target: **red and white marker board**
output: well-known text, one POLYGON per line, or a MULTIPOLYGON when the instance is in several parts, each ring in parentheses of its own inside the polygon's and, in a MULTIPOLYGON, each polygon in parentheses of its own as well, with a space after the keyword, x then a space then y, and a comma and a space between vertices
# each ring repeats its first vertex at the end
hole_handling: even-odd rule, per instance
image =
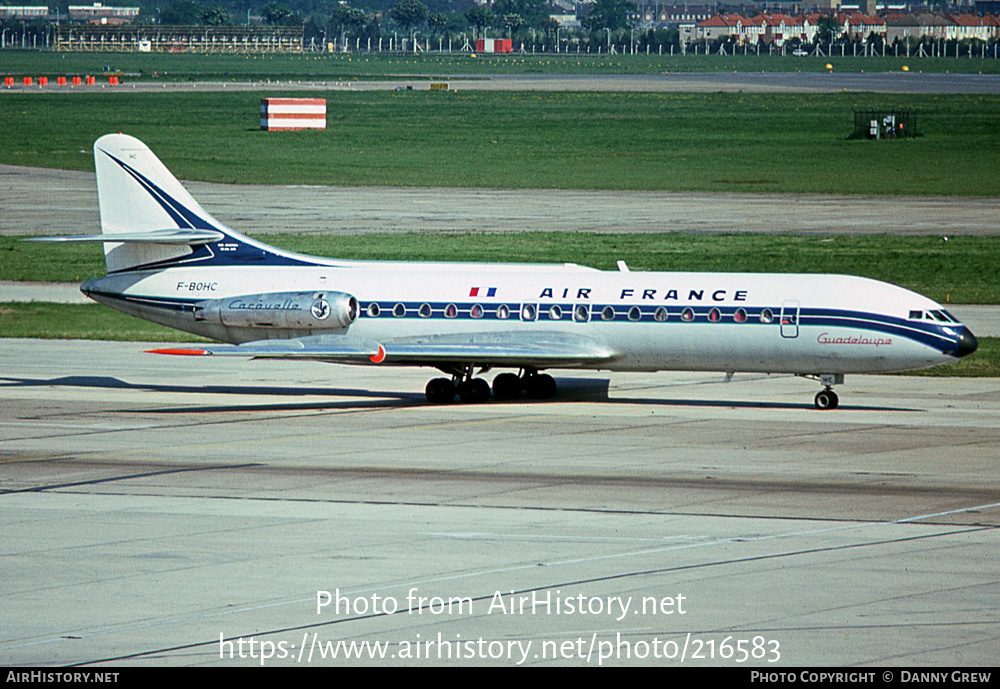
POLYGON ((262 130, 273 131, 308 129, 326 129, 326 99, 306 98, 262 98, 260 105, 260 126, 262 130))

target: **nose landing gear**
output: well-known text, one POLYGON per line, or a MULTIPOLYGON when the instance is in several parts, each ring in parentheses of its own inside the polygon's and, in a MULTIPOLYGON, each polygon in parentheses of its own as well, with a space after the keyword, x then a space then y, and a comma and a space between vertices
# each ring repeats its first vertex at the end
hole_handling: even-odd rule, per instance
POLYGON ((832 388, 828 387, 816 395, 814 402, 817 409, 824 410, 831 410, 836 408, 839 403, 839 398, 832 388))
POLYGON ((823 374, 817 377, 815 376, 809 376, 818 379, 825 388, 815 396, 814 403, 817 409, 822 410, 829 410, 836 409, 839 404, 839 398, 833 389, 833 385, 838 384, 843 384, 844 380, 843 374, 823 374))

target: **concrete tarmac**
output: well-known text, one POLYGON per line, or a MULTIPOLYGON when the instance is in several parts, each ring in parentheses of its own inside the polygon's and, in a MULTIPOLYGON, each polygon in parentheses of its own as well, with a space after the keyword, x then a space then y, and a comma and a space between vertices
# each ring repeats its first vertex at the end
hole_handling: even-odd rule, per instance
POLYGON ((556 374, 563 392, 552 402, 429 406, 421 392, 432 371, 145 355, 142 343, 0 340, 0 594, 0 665, 81 665, 94 670, 119 665, 727 665, 760 669, 796 666, 972 667, 995 664, 1000 630, 1000 594, 995 556, 1000 543, 1000 380, 848 375, 837 411, 820 413, 811 406, 818 384, 793 377, 707 374, 556 374))
MULTIPOLYGON (((635 232, 752 232, 833 235, 845 234, 998 235, 997 200, 990 197, 890 197, 841 195, 680 192, 622 192, 618 191, 390 188, 249 185, 185 182, 186 188, 207 211, 237 231, 252 233, 303 233, 348 234, 440 231, 480 231, 503 232, 540 231, 635 232)), ((94 173, 0 165, 0 236, 25 236, 91 234, 101 231, 94 173)))

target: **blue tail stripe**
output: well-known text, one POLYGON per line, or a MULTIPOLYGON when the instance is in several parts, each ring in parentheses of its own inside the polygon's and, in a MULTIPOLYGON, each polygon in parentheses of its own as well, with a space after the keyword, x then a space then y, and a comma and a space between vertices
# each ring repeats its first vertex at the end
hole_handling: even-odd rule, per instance
POLYGON ((226 251, 214 251, 213 247, 221 242, 195 247, 190 255, 134 266, 124 269, 128 271, 158 269, 196 263, 200 265, 246 265, 246 261, 253 261, 255 265, 314 265, 314 263, 282 255, 273 251, 268 247, 246 241, 240 236, 198 214, 173 197, 144 175, 120 159, 101 149, 103 153, 116 163, 152 197, 181 229, 206 229, 222 232, 225 236, 224 242, 227 246, 226 251))
POLYGON ((144 188, 161 206, 181 228, 222 230, 187 208, 146 177, 129 165, 103 150, 101 151, 120 166, 144 188))

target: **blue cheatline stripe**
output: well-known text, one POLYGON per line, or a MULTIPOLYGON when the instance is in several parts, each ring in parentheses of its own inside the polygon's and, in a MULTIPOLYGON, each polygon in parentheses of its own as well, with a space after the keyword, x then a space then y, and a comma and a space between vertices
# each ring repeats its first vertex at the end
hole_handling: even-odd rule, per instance
MULTIPOLYGON (((749 327, 780 327, 780 307, 718 307, 704 306, 667 308, 667 320, 657 322, 655 315, 660 306, 629 304, 590 304, 590 323, 655 323, 659 325, 696 323, 718 325, 737 325, 749 327), (685 308, 693 308, 694 321, 682 321, 680 315, 685 308), (746 312, 747 320, 738 324, 732 317, 741 308, 746 312), (713 307, 719 310, 720 320, 716 322, 709 321, 708 316, 713 307), (765 310, 771 311, 773 319, 770 323, 761 322, 760 317, 765 310), (608 307, 614 309, 614 318, 603 320, 603 310, 608 307), (640 308, 640 317, 634 320, 628 317, 634 307, 640 308)), ((943 332, 942 326, 915 322, 880 314, 844 310, 800 308, 798 327, 850 328, 904 338, 921 343, 943 353, 954 351, 957 337, 943 332)), ((472 318, 471 311, 476 305, 484 309, 482 319, 496 320, 500 304, 484 304, 477 302, 376 302, 364 301, 360 303, 361 317, 374 318, 367 312, 370 305, 377 304, 380 319, 428 319, 463 320, 472 318), (398 303, 406 307, 404 316, 394 316, 394 310, 398 303), (444 314, 449 306, 456 306, 456 316, 449 318, 444 314), (430 307, 430 316, 420 316, 420 310, 427 303, 430 307)), ((536 322, 574 322, 574 303, 532 303, 504 304, 509 310, 508 321, 520 321, 522 307, 530 305, 537 310, 536 322), (560 319, 549 318, 551 306, 558 306, 561 311, 560 319)))

